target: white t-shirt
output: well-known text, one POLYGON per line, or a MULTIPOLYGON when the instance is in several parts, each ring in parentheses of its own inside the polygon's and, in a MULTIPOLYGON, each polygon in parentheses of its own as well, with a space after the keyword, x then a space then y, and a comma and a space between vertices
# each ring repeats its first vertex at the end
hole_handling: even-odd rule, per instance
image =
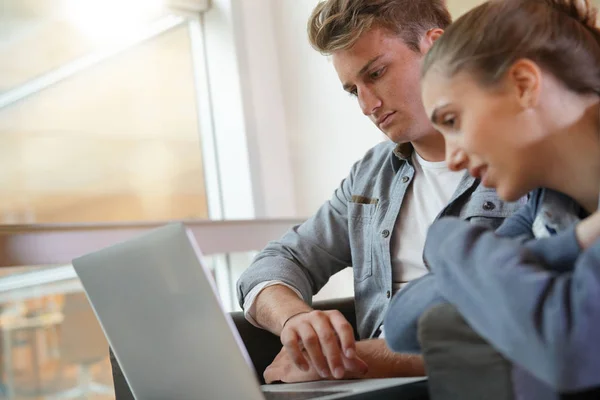
POLYGON ((398 217, 393 232, 391 248, 393 292, 397 292, 404 284, 420 277, 427 273, 422 256, 427 230, 437 216, 449 202, 464 175, 464 171, 453 172, 448 169, 445 161, 439 162, 430 162, 423 159, 414 151, 412 157, 412 161, 415 171, 413 182, 407 191, 398 217))

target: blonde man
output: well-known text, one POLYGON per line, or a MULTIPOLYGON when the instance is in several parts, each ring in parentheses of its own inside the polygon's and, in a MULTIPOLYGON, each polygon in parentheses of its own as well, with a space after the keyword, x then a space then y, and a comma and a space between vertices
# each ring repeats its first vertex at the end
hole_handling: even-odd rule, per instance
MULTIPOLYGON (((264 375, 266 382, 281 381, 287 382, 364 377, 419 376, 425 374, 421 356, 395 354, 388 350, 382 337, 382 321, 392 296, 407 283, 428 273, 421 256, 428 226, 441 215, 453 215, 495 227, 519 206, 514 203, 502 203, 492 191, 479 186, 479 181, 462 172, 451 172, 446 165, 444 139, 432 126, 421 102, 419 79, 422 58, 451 20, 443 0, 328 0, 317 4, 308 23, 309 39, 314 48, 331 58, 344 90, 355 96, 362 112, 386 134, 391 141, 375 146, 353 166, 348 176, 311 219, 291 230, 279 240, 271 243, 260 253, 238 282, 238 295, 247 319, 253 324, 280 336, 284 347, 264 375), (353 266, 357 326, 361 341, 355 342, 352 327, 338 311, 312 311, 311 300, 330 277, 348 266, 353 266)), ((405 306, 408 313, 420 314, 420 306, 431 304, 431 299, 424 298, 405 306)))

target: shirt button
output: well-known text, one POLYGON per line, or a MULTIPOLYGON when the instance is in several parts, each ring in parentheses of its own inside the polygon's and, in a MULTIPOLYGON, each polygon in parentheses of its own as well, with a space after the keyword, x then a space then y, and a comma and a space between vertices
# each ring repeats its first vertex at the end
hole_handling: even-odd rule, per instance
POLYGON ((387 230, 382 231, 382 234, 383 238, 388 238, 390 235, 390 231, 386 229, 387 230))
POLYGON ((493 202, 489 201, 485 201, 487 202, 484 202, 483 206, 482 206, 484 210, 489 211, 495 210, 496 206, 493 202))
POLYGON ((389 299, 391 296, 391 292, 388 290, 386 294, 387 298, 389 299))
POLYGON ((403 184, 404 183, 407 183, 410 179, 408 176, 404 176, 402 179, 403 184))

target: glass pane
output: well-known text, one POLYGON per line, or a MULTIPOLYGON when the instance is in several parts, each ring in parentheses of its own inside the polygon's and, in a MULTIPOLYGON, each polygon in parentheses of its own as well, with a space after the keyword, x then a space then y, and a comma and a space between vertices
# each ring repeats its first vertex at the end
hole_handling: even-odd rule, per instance
POLYGON ((33 78, 60 67, 69 62, 111 44, 117 44, 143 26, 165 14, 164 9, 160 7, 162 0, 0 0, 0 55, 3 61, 0 65, 0 94, 27 82, 33 78))
MULTIPOLYGON (((183 24, 79 72, 22 100, 0 109, 0 223, 10 224, 17 223, 97 222, 206 218, 208 213, 204 184, 192 61, 187 25, 183 24)), ((71 30, 59 40, 67 47, 80 49, 56 60, 50 59, 56 44, 44 29, 17 25, 22 19, 16 19, 11 26, 12 33, 22 31, 21 35, 0 33, 0 56, 3 61, 0 70, 0 96, 48 69, 58 68, 66 61, 85 53, 93 46, 88 43, 83 47, 75 44, 82 37, 71 30), (36 43, 35 53, 49 54, 46 59, 28 57, 32 43, 36 43), (26 59, 40 67, 24 72, 20 66, 26 59)))
MULTIPOLYGON (((39 399, 55 396, 63 398, 114 399, 111 370, 107 352, 108 344, 80 285, 75 278, 50 284, 30 287, 24 289, 0 292, 0 336, 1 340, 0 365, 0 398, 39 399)), ((44 272, 46 268, 13 268, 0 270, 0 286, 8 276, 29 278, 44 272)))
MULTIPOLYGON (((64 396, 68 391, 81 393, 80 398, 95 399, 105 399, 114 398, 110 362, 108 358, 108 344, 83 291, 82 286, 70 266, 46 266, 39 267, 0 268, 0 399, 8 397, 9 392, 18 398, 39 399, 54 396, 64 396)), ((256 252, 214 255, 203 257, 205 264, 212 272, 223 307, 227 312, 240 310, 235 294, 235 283, 256 252)))

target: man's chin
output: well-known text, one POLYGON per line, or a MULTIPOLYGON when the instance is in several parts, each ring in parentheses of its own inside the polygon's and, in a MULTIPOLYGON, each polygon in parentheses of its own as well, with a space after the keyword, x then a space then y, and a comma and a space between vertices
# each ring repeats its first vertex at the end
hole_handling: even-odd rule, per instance
POLYGON ((422 142, 427 141, 431 138, 441 135, 436 131, 429 131, 421 133, 413 127, 406 127, 403 129, 394 127, 395 129, 388 130, 387 132, 382 132, 391 140, 397 144, 403 144, 417 142, 422 142))
POLYGON ((393 142, 399 145, 409 143, 413 141, 413 138, 412 138, 404 132, 383 132, 387 138, 391 140, 393 142))

